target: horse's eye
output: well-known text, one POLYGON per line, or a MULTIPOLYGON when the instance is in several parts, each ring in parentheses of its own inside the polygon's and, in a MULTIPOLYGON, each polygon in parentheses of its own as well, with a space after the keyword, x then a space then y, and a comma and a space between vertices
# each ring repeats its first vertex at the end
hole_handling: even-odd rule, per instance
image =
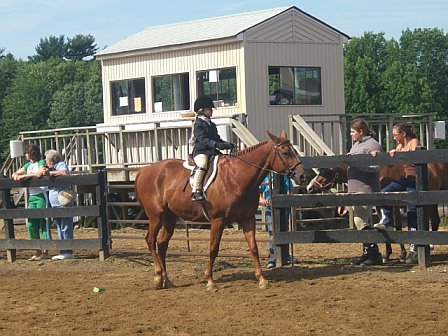
POLYGON ((287 152, 283 152, 282 155, 286 157, 292 156, 291 155, 291 154, 288 150, 287 152))

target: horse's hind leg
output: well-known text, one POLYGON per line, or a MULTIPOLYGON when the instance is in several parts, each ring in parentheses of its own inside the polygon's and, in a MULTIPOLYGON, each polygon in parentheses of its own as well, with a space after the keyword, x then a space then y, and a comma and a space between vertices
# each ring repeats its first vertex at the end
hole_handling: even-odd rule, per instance
POLYGON ((178 217, 171 212, 167 212, 165 218, 164 224, 160 232, 159 236, 157 240, 158 250, 158 254, 161 265, 162 271, 161 275, 163 283, 162 286, 164 289, 174 287, 173 283, 168 279, 166 265, 166 255, 170 240, 173 235, 176 222, 177 222, 178 217))
MULTIPOLYGON (((398 207, 394 207, 394 217, 395 227, 396 231, 402 231, 402 226, 400 208, 398 207)), ((407 255, 406 249, 404 244, 400 244, 400 251, 401 249, 400 256, 400 261, 403 262, 406 260, 406 253, 407 255)))
POLYGON ((431 222, 431 230, 434 231, 438 231, 440 223, 440 217, 438 211, 438 205, 429 205, 427 206, 428 216, 431 222))

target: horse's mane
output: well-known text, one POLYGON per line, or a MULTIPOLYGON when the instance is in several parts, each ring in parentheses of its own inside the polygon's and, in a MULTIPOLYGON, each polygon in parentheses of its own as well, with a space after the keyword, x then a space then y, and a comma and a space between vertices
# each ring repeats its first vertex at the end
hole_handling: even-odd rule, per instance
POLYGON ((264 141, 250 147, 248 147, 233 154, 236 156, 239 156, 249 152, 267 143, 269 141, 264 141))

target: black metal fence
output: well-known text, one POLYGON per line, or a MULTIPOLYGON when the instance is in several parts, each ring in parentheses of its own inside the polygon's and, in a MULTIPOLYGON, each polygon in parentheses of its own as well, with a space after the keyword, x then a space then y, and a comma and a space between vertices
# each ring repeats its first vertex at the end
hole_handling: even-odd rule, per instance
MULTIPOLYGON (((370 155, 363 155, 349 156, 345 155, 310 157, 304 157, 300 160, 305 168, 318 168, 344 166, 391 165, 410 163, 416 164, 416 191, 412 192, 353 194, 310 194, 286 195, 276 192, 274 185, 272 200, 274 211, 274 223, 278 223, 274 228, 274 241, 276 245, 276 252, 277 262, 284 266, 286 260, 288 244, 299 243, 365 243, 369 242, 384 243, 396 243, 403 244, 412 243, 418 245, 418 258, 420 269, 429 266, 429 244, 448 245, 448 232, 429 232, 429 220, 424 206, 448 202, 448 190, 428 191, 427 162, 448 162, 448 150, 418 150, 420 151, 396 153, 393 158, 387 153, 381 153, 374 157, 370 155), (292 207, 337 206, 369 205, 376 206, 386 205, 393 206, 404 206, 410 204, 417 205, 418 230, 409 232, 393 231, 369 231, 341 230, 288 232, 285 213, 284 209, 292 207)), ((448 176, 440 176, 441 179, 446 179, 448 176)))
POLYGON ((99 173, 86 175, 34 178, 23 181, 17 181, 7 178, 0 178, 0 189, 2 199, 0 213, 0 219, 3 219, 5 223, 5 238, 0 240, 0 249, 6 249, 8 262, 13 262, 16 258, 16 250, 26 249, 57 250, 78 250, 83 249, 94 250, 98 250, 100 261, 108 258, 110 251, 110 231, 107 220, 107 180, 106 175, 102 170, 99 173), (13 219, 24 218, 43 218, 74 217, 76 216, 85 217, 89 216, 96 217, 98 229, 98 238, 65 240, 51 240, 35 239, 31 240, 15 238, 14 226, 13 219), (69 185, 77 186, 78 197, 83 197, 89 193, 92 200, 91 205, 73 206, 62 208, 45 208, 39 209, 13 208, 10 201, 11 197, 11 189, 16 188, 21 188, 45 186, 66 186, 69 185))

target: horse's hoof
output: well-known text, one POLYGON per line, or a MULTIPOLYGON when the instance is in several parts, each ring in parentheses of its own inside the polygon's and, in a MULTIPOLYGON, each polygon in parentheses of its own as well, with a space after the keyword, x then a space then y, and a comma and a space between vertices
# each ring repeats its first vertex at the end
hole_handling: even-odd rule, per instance
POLYGON ((155 290, 159 290, 164 288, 163 286, 163 282, 161 277, 159 276, 155 276, 154 279, 154 288, 155 290))
POLYGON ((208 283, 206 286, 206 290, 210 292, 217 292, 218 290, 217 286, 213 283, 208 283))
POLYGON ((167 280, 163 283, 163 288, 166 289, 174 288, 176 286, 171 282, 173 281, 167 280))
POLYGON ((268 280, 263 280, 265 281, 260 281, 259 284, 259 289, 265 289, 269 288, 269 284, 268 280))

